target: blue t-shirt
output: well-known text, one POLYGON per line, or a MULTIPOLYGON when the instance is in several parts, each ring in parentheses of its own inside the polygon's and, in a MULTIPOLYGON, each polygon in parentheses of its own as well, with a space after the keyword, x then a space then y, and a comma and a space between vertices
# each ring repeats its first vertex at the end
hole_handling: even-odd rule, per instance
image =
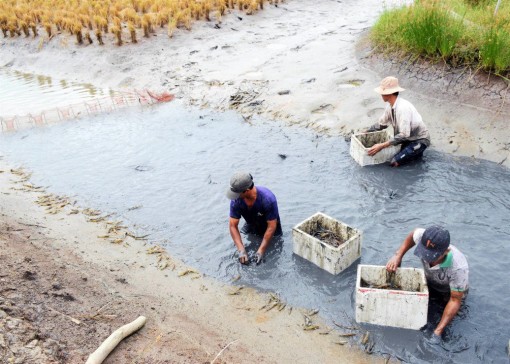
POLYGON ((244 218, 252 231, 259 235, 263 235, 267 228, 267 221, 277 220, 277 225, 274 236, 281 235, 282 232, 277 202, 275 195, 267 188, 260 186, 256 186, 257 192, 257 196, 253 206, 249 208, 241 197, 230 202, 230 217, 236 219, 244 218))

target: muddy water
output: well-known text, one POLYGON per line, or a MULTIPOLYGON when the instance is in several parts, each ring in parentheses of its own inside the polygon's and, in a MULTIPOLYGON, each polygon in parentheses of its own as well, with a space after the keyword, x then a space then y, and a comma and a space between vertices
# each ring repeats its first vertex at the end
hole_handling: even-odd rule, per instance
MULTIPOLYGON (((423 332, 364 325, 375 341, 374 353, 392 355, 408 362, 507 362, 505 346, 510 336, 510 301, 507 265, 510 260, 510 171, 492 163, 453 157, 429 150, 422 162, 397 169, 384 166, 360 167, 349 157, 348 144, 342 139, 318 135, 309 130, 282 126, 258 120, 253 126, 234 114, 184 110, 177 102, 148 109, 130 109, 119 113, 0 136, 0 150, 8 161, 32 170, 34 184, 48 186, 51 193, 72 195, 81 205, 101 209, 127 221, 138 234, 150 234, 154 242, 164 245, 170 253, 226 283, 241 274, 238 284, 254 286, 263 291, 278 292, 283 300, 291 304, 319 310, 326 319, 350 326, 354 316, 354 293, 357 263, 384 264, 412 228, 437 223, 443 224, 450 229, 453 243, 466 254, 470 265, 470 292, 465 306, 447 331, 442 347, 430 347, 423 344, 423 332), (263 264, 259 266, 239 266, 227 228, 229 202, 224 195, 230 176, 235 170, 246 170, 252 173, 257 184, 269 187, 277 195, 284 232, 283 239, 270 249, 263 264), (321 211, 363 231, 362 258, 341 274, 333 276, 292 253, 291 228, 317 211, 321 211)), ((410 252, 403 262, 404 266, 421 266, 410 252)), ((255 251, 259 241, 251 237, 243 237, 249 244, 248 251, 255 251)), ((434 323, 440 318, 437 314, 429 317, 434 323)), ((358 337, 351 340, 356 346, 358 337)))
POLYGON ((21 72, 0 66, 0 117, 19 115, 25 115, 29 113, 37 113, 52 108, 70 105, 75 103, 89 100, 104 96, 108 96, 110 91, 96 87, 90 84, 70 82, 63 80, 56 80, 46 76, 21 72))

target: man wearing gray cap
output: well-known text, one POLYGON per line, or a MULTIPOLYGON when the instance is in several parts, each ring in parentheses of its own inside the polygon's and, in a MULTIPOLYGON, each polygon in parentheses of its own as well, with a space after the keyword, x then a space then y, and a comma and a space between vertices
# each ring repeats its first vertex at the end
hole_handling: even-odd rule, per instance
POLYGON ((390 124, 394 130, 394 137, 388 141, 376 144, 368 150, 368 155, 372 156, 378 153, 379 151, 392 145, 401 145, 400 151, 394 155, 390 163, 395 167, 405 164, 421 157, 424 151, 430 144, 430 138, 428 130, 423 121, 421 116, 413 105, 408 101, 399 96, 399 92, 406 90, 399 86, 398 79, 394 77, 390 76, 385 78, 381 81, 380 86, 374 89, 378 93, 382 96, 383 101, 388 103, 384 112, 376 124, 367 129, 368 132, 386 129, 390 124))
POLYGON ((436 327, 430 339, 431 343, 435 344, 439 343, 442 334, 445 328, 453 319, 461 306, 462 300, 467 294, 469 286, 468 281, 468 276, 469 270, 467 261, 464 255, 454 246, 450 244, 450 236, 449 231, 439 226, 432 226, 425 229, 421 228, 417 228, 409 233, 393 257, 387 262, 386 269, 390 272, 395 272, 400 265, 403 257, 407 251, 416 245, 414 254, 420 258, 422 262, 428 286, 431 293, 449 294, 449 298, 440 321, 436 327))
POLYGON ((244 172, 237 172, 230 178, 230 186, 226 193, 230 201, 230 209, 229 230, 235 245, 238 250, 240 263, 245 264, 249 263, 248 256, 244 245, 242 241, 238 226, 242 216, 245 220, 246 224, 243 228, 244 231, 262 236, 262 241, 255 255, 255 260, 256 264, 260 263, 269 244, 273 236, 277 236, 282 234, 282 232, 276 197, 270 190, 262 186, 255 186, 251 174, 244 172))

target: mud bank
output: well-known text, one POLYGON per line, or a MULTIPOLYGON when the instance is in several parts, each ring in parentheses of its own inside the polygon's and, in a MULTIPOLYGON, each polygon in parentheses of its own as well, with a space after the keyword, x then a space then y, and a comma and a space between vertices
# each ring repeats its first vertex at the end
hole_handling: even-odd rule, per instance
MULTIPOLYGON (((376 1, 292 1, 268 8, 254 16, 234 12, 223 18, 221 24, 202 22, 194 23, 192 33, 180 29, 170 40, 161 28, 150 40, 116 47, 112 38, 102 47, 97 45, 79 46, 68 35, 57 34, 50 40, 42 39, 1 38, 0 65, 25 72, 32 72, 70 81, 90 82, 98 86, 119 89, 148 88, 152 90, 169 90, 186 104, 218 110, 235 109, 248 119, 256 113, 270 120, 276 119, 310 128, 333 135, 344 135, 372 124, 385 106, 373 89, 384 75, 392 74, 400 78, 402 85, 406 88, 405 97, 415 104, 422 114, 431 132, 433 148, 458 155, 487 159, 510 167, 509 132, 504 119, 510 109, 506 100, 507 85, 499 83, 492 86, 484 76, 452 71, 438 66, 408 62, 391 62, 378 57, 367 57, 366 52, 356 53, 356 45, 375 20, 383 5, 376 1)), ((390 1, 383 4, 389 6, 402 1, 390 1)))
POLYGON ((431 131, 434 147, 439 150, 453 154, 490 160, 509 167, 510 145, 510 128, 508 128, 508 116, 510 112, 510 82, 502 78, 483 72, 466 68, 455 68, 442 62, 433 62, 409 56, 394 54, 383 54, 374 49, 369 41, 368 31, 357 45, 357 54, 360 64, 381 75, 388 74, 398 75, 400 81, 411 93, 414 103, 422 113, 431 131))

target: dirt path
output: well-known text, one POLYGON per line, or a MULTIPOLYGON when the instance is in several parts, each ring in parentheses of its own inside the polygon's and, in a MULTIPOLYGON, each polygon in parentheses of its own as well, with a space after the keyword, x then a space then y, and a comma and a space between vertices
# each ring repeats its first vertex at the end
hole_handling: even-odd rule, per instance
POLYGON ((22 172, 11 173, 8 166, 0 161, 0 323, 0 363, 82 363, 112 331, 142 315, 147 316, 147 323, 142 330, 123 341, 107 359, 107 363, 281 363, 339 363, 383 363, 383 358, 363 354, 357 345, 363 332, 355 331, 356 335, 349 339, 338 335, 346 330, 336 331, 326 327, 317 315, 311 316, 314 325, 320 326, 318 330, 304 330, 304 315, 307 311, 297 308, 269 305, 271 297, 246 288, 224 285, 205 277, 142 240, 126 237, 122 244, 114 244, 99 236, 108 235, 109 225, 104 222, 88 222, 91 218, 80 207, 69 205, 58 211, 34 203, 45 192, 32 187, 22 172))

